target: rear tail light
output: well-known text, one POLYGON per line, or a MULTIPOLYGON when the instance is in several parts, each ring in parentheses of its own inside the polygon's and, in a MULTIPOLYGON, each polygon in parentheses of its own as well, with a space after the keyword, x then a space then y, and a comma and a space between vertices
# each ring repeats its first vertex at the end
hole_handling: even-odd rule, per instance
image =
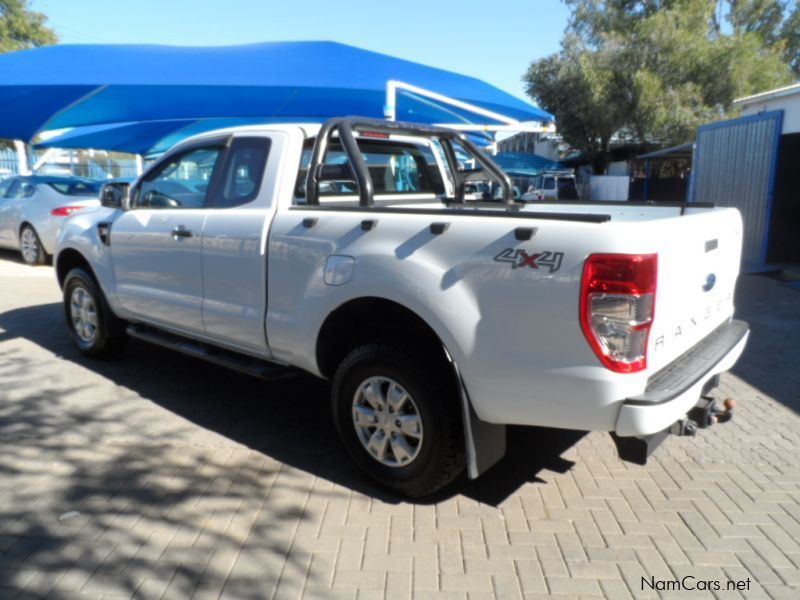
POLYGON ((639 372, 647 367, 647 341, 653 320, 657 277, 657 254, 632 255, 624 254, 595 254, 589 256, 584 265, 581 288, 580 317, 583 332, 593 350, 606 367, 616 372, 626 373, 639 372))
POLYGON ((82 206, 63 206, 51 210, 51 216, 61 217, 65 217, 80 209, 85 208, 82 206))

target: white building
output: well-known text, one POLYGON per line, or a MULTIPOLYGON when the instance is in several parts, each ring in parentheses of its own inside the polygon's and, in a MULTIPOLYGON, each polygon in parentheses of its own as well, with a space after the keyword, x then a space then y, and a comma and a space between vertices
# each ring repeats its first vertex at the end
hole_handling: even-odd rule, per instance
POLYGON ((764 113, 770 111, 783 110, 782 130, 780 134, 785 135, 800 133, 800 82, 793 85, 734 100, 734 106, 741 108, 743 117, 764 113))

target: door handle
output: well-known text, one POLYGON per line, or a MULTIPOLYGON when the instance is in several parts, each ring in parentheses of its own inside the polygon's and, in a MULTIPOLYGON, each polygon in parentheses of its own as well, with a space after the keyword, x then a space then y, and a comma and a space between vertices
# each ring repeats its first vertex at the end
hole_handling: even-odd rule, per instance
POLYGON ((193 236, 193 233, 185 228, 184 226, 179 226, 172 230, 171 235, 175 238, 188 238, 193 236))

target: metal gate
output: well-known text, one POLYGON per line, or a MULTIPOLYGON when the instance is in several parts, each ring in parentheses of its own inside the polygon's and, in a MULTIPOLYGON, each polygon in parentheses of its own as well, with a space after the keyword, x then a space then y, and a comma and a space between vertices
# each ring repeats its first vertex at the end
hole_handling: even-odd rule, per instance
POLYGON ((19 170, 18 159, 16 154, 13 150, 9 150, 4 148, 0 148, 0 180, 9 176, 18 174, 19 170))
POLYGON ((780 110, 701 126, 698 131, 690 191, 691 200, 702 202, 712 202, 720 206, 730 206, 740 210, 744 222, 743 243, 743 267, 748 270, 757 270, 765 267, 778 152, 784 111, 780 110))

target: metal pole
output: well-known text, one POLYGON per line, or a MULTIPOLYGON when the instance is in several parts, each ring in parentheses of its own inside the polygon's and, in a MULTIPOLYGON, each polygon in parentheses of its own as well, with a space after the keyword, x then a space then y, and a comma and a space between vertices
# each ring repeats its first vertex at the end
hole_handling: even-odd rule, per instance
POLYGON ((18 172, 21 175, 29 175, 30 173, 27 152, 25 144, 22 141, 14 140, 14 144, 17 156, 18 172))
POLYGON ((650 172, 650 160, 649 157, 646 161, 646 169, 644 186, 643 195, 643 201, 647 201, 648 199, 649 186, 650 172))
POLYGON ((387 121, 396 121, 396 82, 392 80, 387 82, 386 93, 386 100, 384 108, 384 116, 387 121))

